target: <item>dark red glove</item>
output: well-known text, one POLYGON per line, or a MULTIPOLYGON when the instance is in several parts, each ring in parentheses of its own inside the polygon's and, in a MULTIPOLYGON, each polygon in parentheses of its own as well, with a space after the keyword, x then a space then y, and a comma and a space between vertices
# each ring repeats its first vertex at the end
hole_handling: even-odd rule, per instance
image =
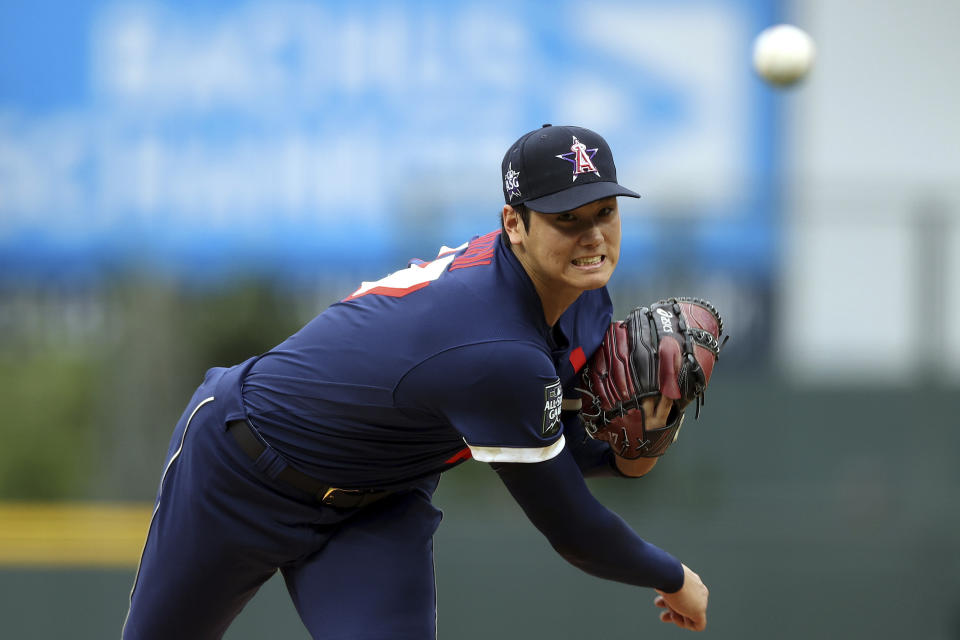
POLYGON ((625 321, 612 323, 601 344, 582 372, 584 398, 580 416, 588 434, 593 438, 609 442, 616 454, 628 459, 661 456, 675 440, 682 423, 686 406, 696 399, 698 418, 706 390, 721 348, 719 340, 723 331, 722 319, 714 306, 705 300, 679 297, 660 301, 647 307, 638 307, 629 314, 625 321), (675 401, 665 427, 646 429, 647 418, 641 403, 644 398, 662 395, 675 401))

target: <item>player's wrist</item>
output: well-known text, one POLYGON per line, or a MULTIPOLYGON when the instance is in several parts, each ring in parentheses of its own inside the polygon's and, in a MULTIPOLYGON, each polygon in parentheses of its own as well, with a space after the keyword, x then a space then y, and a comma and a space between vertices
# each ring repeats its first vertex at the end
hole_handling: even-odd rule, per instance
POLYGON ((643 457, 631 459, 625 458, 617 454, 618 453, 611 448, 612 458, 612 464, 617 472, 624 477, 633 478, 638 478, 643 476, 649 472, 656 464, 660 457, 653 457, 651 458, 643 457))
POLYGON ((668 552, 647 542, 648 548, 647 552, 649 556, 650 574, 653 579, 653 586, 656 591, 665 594, 675 594, 682 590, 686 581, 686 567, 678 559, 668 552))

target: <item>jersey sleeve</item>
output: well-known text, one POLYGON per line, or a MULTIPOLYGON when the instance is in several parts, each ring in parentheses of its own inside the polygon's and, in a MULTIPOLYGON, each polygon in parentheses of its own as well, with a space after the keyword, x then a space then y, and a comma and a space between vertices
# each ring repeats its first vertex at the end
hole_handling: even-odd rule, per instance
POLYGON ((551 459, 563 449, 565 442, 562 431, 561 410, 563 391, 555 368, 548 355, 535 345, 519 341, 496 341, 458 347, 433 356, 410 371, 398 387, 398 394, 417 408, 441 415, 462 436, 474 459, 484 462, 510 462, 533 463, 551 459))
POLYGON ((641 538, 624 520, 601 504, 589 491, 570 452, 565 450, 554 458, 541 464, 523 465, 493 463, 493 467, 530 520, 562 557, 581 570, 601 578, 639 586, 658 588, 666 592, 674 592, 683 587, 684 573, 682 564, 672 555, 641 538))

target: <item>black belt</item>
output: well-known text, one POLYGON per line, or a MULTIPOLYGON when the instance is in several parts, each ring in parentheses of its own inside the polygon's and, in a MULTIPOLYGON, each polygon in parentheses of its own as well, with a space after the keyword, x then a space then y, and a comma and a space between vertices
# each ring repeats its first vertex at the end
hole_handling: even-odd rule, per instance
MULTIPOLYGON (((291 486, 311 494, 319 501, 326 505, 342 509, 354 509, 367 505, 391 494, 393 492, 362 489, 345 489, 329 486, 312 477, 301 472, 288 464, 275 478, 291 486)), ((227 423, 227 429, 250 459, 256 461, 266 448, 264 444, 246 420, 235 420, 227 423)))

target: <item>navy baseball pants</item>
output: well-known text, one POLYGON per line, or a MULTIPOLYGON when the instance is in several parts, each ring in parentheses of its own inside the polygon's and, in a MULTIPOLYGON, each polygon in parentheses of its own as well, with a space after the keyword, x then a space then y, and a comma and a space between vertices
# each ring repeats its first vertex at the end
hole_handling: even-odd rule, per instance
POLYGON ((298 613, 313 638, 331 640, 417 639, 436 638, 436 601, 432 539, 442 515, 430 502, 439 475, 362 508, 346 511, 322 505, 313 496, 274 479, 286 464, 271 447, 254 463, 226 430, 226 410, 218 400, 218 383, 228 369, 211 369, 177 424, 170 445, 143 554, 130 596, 130 607, 122 634, 124 640, 220 638, 244 605, 277 570, 281 572, 298 613))

